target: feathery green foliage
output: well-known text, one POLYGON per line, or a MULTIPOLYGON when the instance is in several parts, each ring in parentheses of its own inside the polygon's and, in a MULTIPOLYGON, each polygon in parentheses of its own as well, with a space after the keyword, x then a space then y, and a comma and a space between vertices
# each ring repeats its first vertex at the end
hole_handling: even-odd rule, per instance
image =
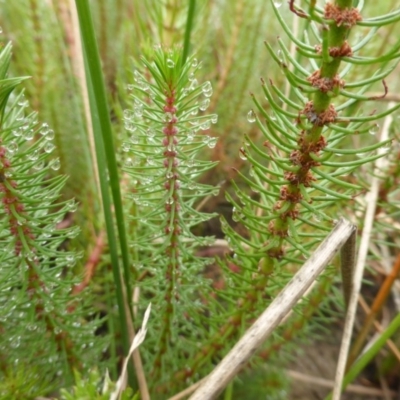
POLYGON ((80 282, 74 266, 81 256, 75 251, 63 249, 64 244, 79 234, 79 227, 62 228, 58 226, 68 212, 74 212, 77 206, 74 200, 60 201, 60 193, 67 178, 61 175, 53 176, 52 171, 60 168, 59 158, 50 158, 54 149, 53 132, 46 123, 40 124, 36 113, 25 114, 26 101, 22 93, 16 95, 12 92, 25 78, 9 78, 7 74, 11 56, 11 45, 7 44, 0 51, 0 103, 1 111, 0 142, 1 241, 1 326, 2 332, 0 345, 2 382, 0 392, 4 399, 15 394, 13 380, 25 370, 29 384, 18 389, 19 395, 29 398, 39 394, 44 387, 48 390, 61 382, 68 385, 72 380, 72 368, 82 369, 96 361, 104 344, 101 338, 94 335, 99 322, 92 307, 92 298, 88 296, 74 296, 74 287, 80 282))
MULTIPOLYGON (((141 313, 151 301, 152 307, 147 336, 139 351, 152 398, 165 398, 205 376, 281 290, 342 215, 360 225, 375 159, 387 157, 390 171, 384 174, 377 212, 381 215, 374 228, 371 257, 380 262, 400 244, 396 238, 398 210, 398 134, 381 143, 377 138, 383 118, 396 111, 400 104, 384 108, 382 100, 395 91, 400 42, 395 35, 399 10, 377 17, 376 5, 344 0, 319 5, 317 1, 255 2, 248 0, 210 2, 101 0, 91 3, 77 0, 100 179, 100 200, 96 195, 80 91, 76 82, 78 41, 65 1, 16 0, 2 5, 0 20, 6 34, 15 35, 16 57, 11 76, 32 75, 33 79, 9 78, 10 45, 5 45, 0 55, 0 128, 1 260, 1 375, 0 394, 6 398, 18 388, 16 398, 33 398, 64 386, 62 399, 105 398, 111 390, 101 390, 100 378, 111 363, 112 381, 116 380, 120 361, 126 355, 141 313), (77 207, 76 202, 63 200, 72 193, 79 201, 89 242, 99 227, 108 231, 108 244, 88 259, 85 282, 79 286, 80 262, 76 246, 78 228, 59 228, 77 207), (214 238, 201 235, 219 212, 226 243, 223 250, 230 255, 216 261, 202 255, 215 251, 214 238), (12 91, 24 80, 26 98, 12 91), (38 121, 33 107, 56 132, 38 121), (232 215, 223 211, 226 196, 232 215), (104 217, 98 213, 101 202, 104 206, 104 217), (210 186, 223 180, 222 188, 210 186), (106 323, 100 325, 99 309, 106 323), (91 21, 93 13, 97 43, 91 21), (17 27, 19 20, 30 21, 17 27), (91 287, 79 292, 90 281, 91 287)), ((268 358, 273 376, 301 337, 315 335, 315 328, 328 323, 342 302, 342 295, 337 291, 337 265, 333 265, 287 320, 267 341, 250 367, 257 368, 268 358)), ((235 398, 241 390, 233 384, 225 396, 235 398)), ((262 381, 254 389, 256 397, 264 390, 262 381)), ((137 391, 131 367, 129 384, 137 391)), ((137 377, 141 369, 135 360, 137 377)))
MULTIPOLYGON (((182 63, 180 50, 156 48, 151 59, 143 59, 143 71, 135 70, 135 83, 131 86, 134 108, 124 110, 124 122, 129 138, 121 144, 125 155, 125 168, 130 178, 129 189, 131 203, 126 206, 135 213, 132 217, 136 233, 131 245, 135 252, 135 266, 139 273, 148 275, 138 285, 142 290, 143 299, 149 298, 156 305, 153 314, 153 328, 147 339, 148 348, 153 354, 144 356, 153 369, 154 376, 158 377, 160 372, 181 367, 187 363, 188 353, 196 349, 191 337, 184 333, 190 331, 193 319, 205 312, 205 305, 200 301, 201 293, 210 286, 200 274, 210 260, 196 257, 196 248, 212 243, 212 239, 198 237, 192 233, 192 227, 210 218, 209 214, 200 213, 195 207, 197 200, 218 193, 218 189, 196 182, 196 178, 205 171, 213 167, 213 163, 195 158, 203 147, 215 147, 217 138, 201 134, 217 122, 217 116, 205 114, 212 92, 210 81, 199 85, 196 76, 199 65, 197 59, 191 58, 182 63)), ((197 336, 201 335, 202 328, 199 324, 197 336)))

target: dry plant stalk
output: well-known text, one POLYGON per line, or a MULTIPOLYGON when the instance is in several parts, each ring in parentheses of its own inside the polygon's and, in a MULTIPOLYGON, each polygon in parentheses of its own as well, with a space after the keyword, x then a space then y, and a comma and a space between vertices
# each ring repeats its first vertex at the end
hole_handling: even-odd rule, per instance
POLYGON ((332 231, 282 291, 239 341, 222 361, 218 365, 196 392, 190 398, 190 400, 209 400, 214 399, 239 372, 251 357, 291 310, 314 281, 321 273, 339 250, 351 237, 355 231, 355 226, 346 220, 342 218, 332 231))

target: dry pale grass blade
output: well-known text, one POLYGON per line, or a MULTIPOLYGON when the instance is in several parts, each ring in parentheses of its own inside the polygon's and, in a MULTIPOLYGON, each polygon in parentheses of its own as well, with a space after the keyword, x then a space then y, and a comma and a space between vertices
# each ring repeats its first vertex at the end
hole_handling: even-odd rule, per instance
POLYGON ((180 400, 184 399, 189 395, 195 391, 203 382, 205 382, 208 377, 207 375, 206 377, 197 382, 193 384, 189 387, 180 392, 172 397, 167 400, 180 400))
POLYGON ((211 373, 206 380, 196 391, 190 398, 190 400, 211 400, 215 398, 238 373, 263 343, 291 310, 307 290, 330 262, 334 256, 349 238, 355 230, 355 226, 346 220, 341 219, 328 236, 270 305, 244 335, 228 354, 211 373))
POLYGON ((110 395, 110 400, 118 400, 124 387, 126 380, 127 366, 132 354, 140 345, 144 340, 147 332, 147 328, 146 328, 148 320, 150 315, 151 307, 151 302, 145 312, 141 328, 137 333, 134 338, 131 345, 130 349, 126 358, 124 361, 120 376, 116 384, 116 388, 114 392, 110 395))
MULTIPOLYGON (((285 371, 289 377, 295 380, 307 383, 311 386, 318 386, 332 389, 334 386, 334 382, 331 380, 309 375, 296 371, 290 370, 285 371)), ((380 389, 367 387, 359 385, 351 384, 346 387, 346 394, 351 394, 349 393, 365 396, 381 397, 385 399, 388 394, 391 399, 396 397, 396 393, 393 391, 386 392, 380 389)))
MULTIPOLYGON (((351 294, 347 311, 342 341, 336 373, 335 380, 335 385, 333 393, 332 400, 340 400, 342 384, 345 373, 347 360, 355 319, 355 317, 364 269, 369 247, 370 238, 374 221, 380 183, 380 175, 387 164, 385 156, 377 160, 375 170, 371 180, 371 187, 367 199, 367 206, 364 221, 362 234, 358 256, 354 274, 353 285, 353 290, 351 294)), ((391 114, 385 120, 382 129, 380 141, 384 141, 388 139, 390 126, 392 121, 391 114)), ((389 103, 389 108, 393 107, 393 103, 389 103)), ((379 149, 380 152, 386 152, 382 149, 379 149)))

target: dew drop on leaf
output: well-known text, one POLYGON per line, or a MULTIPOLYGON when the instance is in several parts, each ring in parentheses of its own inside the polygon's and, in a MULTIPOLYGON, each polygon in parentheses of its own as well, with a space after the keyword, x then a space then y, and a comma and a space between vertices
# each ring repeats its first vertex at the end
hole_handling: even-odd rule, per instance
POLYGON ((277 9, 278 8, 282 6, 282 0, 273 0, 274 5, 277 9))
POLYGON ((210 103, 210 101, 208 98, 204 100, 200 103, 199 108, 201 111, 205 111, 208 107, 210 103))
POLYGON ((50 167, 54 170, 56 171, 60 169, 61 164, 59 159, 58 158, 53 160, 52 160, 50 164, 50 167))
POLYGON ((130 148, 130 144, 127 142, 123 142, 121 148, 122 146, 122 151, 125 152, 129 152, 130 148))
POLYGON ((175 64, 173 60, 169 58, 168 58, 166 62, 168 68, 174 68, 175 64))
POLYGON ((191 91, 195 89, 198 85, 198 83, 197 79, 193 79, 191 82, 191 83, 189 87, 189 91, 191 91))
POLYGON ((47 153, 51 153, 54 150, 55 146, 52 142, 48 142, 44 147, 44 151, 47 153))
POLYGON ((33 129, 30 129, 26 130, 26 131, 24 135, 24 139, 27 140, 32 140, 34 136, 34 132, 33 129))
POLYGON ((253 123, 256 121, 256 116, 253 110, 250 110, 247 115, 247 118, 248 122, 253 123))
POLYGON ((247 156, 246 151, 244 148, 245 147, 241 147, 239 151, 239 157, 243 160, 245 160, 243 161, 247 160, 247 156))
POLYGON ((208 81, 203 84, 202 89, 203 95, 206 97, 211 97, 213 92, 211 83, 209 82, 211 81, 208 81))
POLYGON ((42 133, 42 134, 45 138, 45 139, 49 141, 53 139, 54 139, 55 136, 54 131, 53 129, 49 129, 45 132, 47 133, 42 133))
POLYGON ((211 121, 209 120, 208 120, 204 122, 200 125, 200 129, 202 130, 206 130, 210 129, 211 125, 211 121))
POLYGON ((36 149, 35 150, 28 154, 28 159, 34 161, 36 161, 38 159, 39 155, 39 151, 40 150, 36 149))
POLYGON ((379 125, 377 124, 375 124, 371 126, 369 130, 369 132, 371 135, 375 135, 379 130, 379 125))
POLYGON ((7 149, 11 154, 15 154, 13 153, 17 152, 18 148, 18 144, 14 141, 10 142, 7 146, 7 149))
POLYGON ((216 146, 218 139, 215 137, 211 137, 208 142, 207 144, 209 148, 214 148, 216 146))
POLYGON ((153 138, 154 137, 156 133, 154 129, 148 128, 146 132, 146 133, 149 138, 153 138))

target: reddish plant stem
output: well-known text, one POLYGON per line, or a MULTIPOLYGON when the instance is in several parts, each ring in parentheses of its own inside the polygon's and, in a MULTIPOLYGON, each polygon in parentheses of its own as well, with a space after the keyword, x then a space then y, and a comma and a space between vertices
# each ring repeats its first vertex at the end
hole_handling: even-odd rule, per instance
POLYGON ((179 218, 180 208, 178 192, 180 186, 178 165, 179 165, 177 148, 178 142, 177 134, 178 132, 176 112, 177 110, 175 106, 176 101, 174 88, 170 87, 166 94, 164 110, 165 114, 165 125, 163 129, 164 137, 163 141, 164 151, 164 166, 166 171, 164 187, 166 191, 166 201, 165 205, 166 217, 165 235, 167 236, 169 243, 166 249, 167 266, 165 275, 167 286, 165 296, 165 311, 163 314, 163 327, 160 336, 158 351, 155 358, 152 374, 154 378, 159 376, 162 364, 163 355, 167 352, 169 338, 171 334, 171 326, 174 309, 174 301, 179 299, 179 294, 175 291, 176 285, 176 281, 179 275, 179 246, 181 230, 179 218))

